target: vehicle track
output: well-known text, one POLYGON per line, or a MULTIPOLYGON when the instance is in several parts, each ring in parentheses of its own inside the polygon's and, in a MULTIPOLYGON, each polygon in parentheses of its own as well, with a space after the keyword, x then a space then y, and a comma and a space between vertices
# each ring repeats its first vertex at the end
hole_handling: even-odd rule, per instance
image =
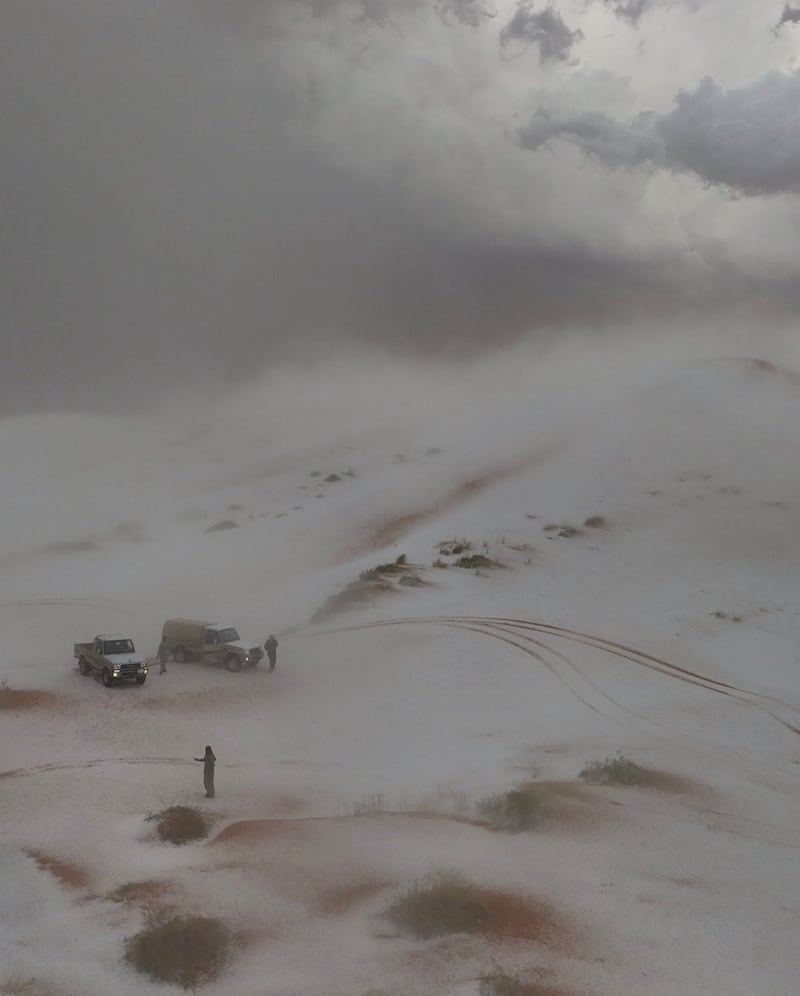
POLYGON ((354 627, 341 627, 327 632, 375 628, 386 626, 412 624, 434 624, 457 626, 471 625, 491 630, 504 627, 513 632, 520 630, 539 633, 591 647, 623 660, 627 660, 660 674, 713 692, 731 697, 759 709, 796 735, 800 735, 800 725, 790 722, 777 714, 766 703, 780 706, 789 711, 800 720, 800 710, 781 699, 709 677, 632 647, 597 635, 538 621, 501 617, 441 616, 437 617, 412 617, 393 620, 380 620, 354 627))

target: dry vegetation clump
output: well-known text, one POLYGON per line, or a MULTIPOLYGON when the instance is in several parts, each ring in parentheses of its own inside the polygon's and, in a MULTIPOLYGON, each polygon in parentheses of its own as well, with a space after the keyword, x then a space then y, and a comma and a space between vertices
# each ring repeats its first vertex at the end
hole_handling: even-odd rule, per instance
POLYGON ((178 915, 168 912, 151 912, 143 929, 126 940, 125 959, 140 972, 158 981, 180 985, 185 989, 193 989, 216 978, 224 968, 231 955, 232 940, 230 933, 223 923, 213 918, 194 915, 178 915))
POLYGON ((482 889, 459 875, 449 874, 437 874, 422 883, 416 883, 396 897, 386 911, 385 915, 394 925, 418 938, 425 939, 457 933, 479 933, 488 916, 482 889))
POLYGON ((559 537, 568 538, 583 535, 582 530, 572 524, 568 523, 556 524, 558 523, 551 523, 543 526, 543 531, 548 532, 555 532, 559 537))
POLYGON ((643 783, 645 774, 644 769, 618 751, 614 758, 608 757, 604 761, 597 760, 586 763, 578 776, 584 783, 598 785, 638 785, 643 783))
POLYGON ((546 813, 546 802, 544 793, 540 785, 534 782, 529 782, 507 792, 488 795, 477 804, 478 814, 495 829, 513 833, 521 832, 532 829, 540 823, 546 813))
POLYGON ((608 521, 603 515, 594 515, 587 518, 584 522, 584 526, 591 529, 604 529, 608 527, 608 521))
POLYGON ((393 580, 398 577, 398 583, 407 586, 425 586, 426 584, 415 571, 414 567, 408 564, 406 554, 400 554, 395 561, 377 565, 361 572, 357 580, 350 583, 342 590, 328 597, 325 603, 311 618, 312 624, 321 621, 333 614, 367 602, 371 602, 374 598, 397 590, 393 580))
POLYGON ((172 806, 157 814, 157 831, 162 840, 178 845, 207 837, 210 828, 208 818, 202 812, 191 807, 183 806, 172 806))
POLYGON ((222 520, 208 527, 205 531, 207 533, 230 530, 239 527, 239 523, 230 519, 222 520))
POLYGON ((476 804, 477 811, 482 820, 489 825, 491 829, 511 833, 517 833, 535 829, 545 822, 554 821, 575 826, 585 824, 588 819, 596 819, 596 815, 587 809, 586 803, 591 800, 586 789, 573 783, 556 781, 531 781, 520 783, 508 792, 490 794, 476 804))
POLYGON ((614 757, 588 762, 577 776, 588 785, 610 785, 635 786, 662 792, 690 796, 707 794, 707 788, 687 777, 660 770, 642 767, 624 756, 620 751, 614 757))
POLYGON ((470 554, 472 555, 462 556, 456 562, 454 566, 465 569, 497 568, 502 566, 499 562, 492 559, 483 554, 470 554))
POLYGON ((395 926, 417 938, 426 939, 459 933, 474 934, 497 938, 534 940, 552 946, 563 947, 567 929, 561 917, 549 906, 511 893, 483 888, 458 874, 440 872, 398 894, 384 914, 395 926))
POLYGON ((472 546, 470 541, 466 539, 457 540, 443 541, 438 544, 439 553, 445 556, 459 556, 471 550, 472 546))

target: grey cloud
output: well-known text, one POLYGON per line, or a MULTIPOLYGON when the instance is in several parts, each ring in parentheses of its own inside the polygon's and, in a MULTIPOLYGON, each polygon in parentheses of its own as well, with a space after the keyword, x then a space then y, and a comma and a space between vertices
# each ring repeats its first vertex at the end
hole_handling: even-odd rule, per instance
POLYGON ((500 44, 505 50, 516 47, 525 48, 535 44, 539 49, 540 59, 543 63, 568 60, 573 48, 583 37, 581 30, 570 30, 556 9, 550 6, 539 12, 535 11, 532 0, 519 0, 514 14, 511 19, 500 31, 500 44))
POLYGON ((796 24, 800 23, 800 7, 792 7, 788 4, 786 4, 782 13, 782 15, 776 26, 778 28, 785 24, 796 24))
POLYGON ((492 10, 481 0, 438 0, 436 6, 440 16, 446 21, 454 20, 468 27, 477 28, 486 20, 496 16, 496 12, 492 10))
POLYGON ((562 119, 555 119, 546 111, 540 110, 531 122, 519 131, 519 140, 522 147, 535 152, 553 138, 564 137, 572 140, 585 152, 611 167, 634 166, 663 160, 663 144, 653 129, 654 115, 643 115, 628 124, 622 124, 600 113, 585 113, 562 119))
POLYGON ((697 174, 705 183, 721 185, 750 196, 800 192, 800 74, 771 74, 742 89, 725 91, 711 78, 704 79, 695 92, 679 92, 673 112, 663 115, 642 114, 629 123, 621 123, 601 114, 582 114, 558 120, 542 111, 518 134, 522 147, 535 151, 552 138, 563 137, 610 167, 649 165, 697 174))
POLYGON ((606 5, 611 9, 613 13, 619 17, 627 20, 634 24, 638 22, 644 12, 650 5, 649 0, 605 0, 606 5))

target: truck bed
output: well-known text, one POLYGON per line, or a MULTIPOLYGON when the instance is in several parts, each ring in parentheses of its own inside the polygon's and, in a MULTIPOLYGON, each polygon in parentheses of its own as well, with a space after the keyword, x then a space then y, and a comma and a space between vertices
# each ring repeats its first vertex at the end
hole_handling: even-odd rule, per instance
POLYGON ((93 642, 89 642, 87 643, 78 643, 74 644, 74 657, 77 658, 88 655, 92 652, 93 642))

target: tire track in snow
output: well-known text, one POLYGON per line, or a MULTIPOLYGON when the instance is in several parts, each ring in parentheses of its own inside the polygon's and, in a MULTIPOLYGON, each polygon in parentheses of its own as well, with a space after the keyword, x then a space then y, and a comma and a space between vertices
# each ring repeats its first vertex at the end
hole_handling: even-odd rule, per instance
POLYGON ((343 627, 326 631, 331 632, 375 628, 386 626, 412 624, 433 624, 452 625, 464 623, 487 627, 502 626, 540 633, 591 647, 623 660, 628 660, 652 671, 719 694, 723 694, 759 709, 793 733, 800 735, 800 727, 778 715, 764 703, 771 703, 785 708, 800 719, 800 710, 781 699, 709 677, 632 647, 600 636, 538 621, 500 617, 442 616, 438 617, 412 617, 393 620, 380 620, 355 627, 343 627))

